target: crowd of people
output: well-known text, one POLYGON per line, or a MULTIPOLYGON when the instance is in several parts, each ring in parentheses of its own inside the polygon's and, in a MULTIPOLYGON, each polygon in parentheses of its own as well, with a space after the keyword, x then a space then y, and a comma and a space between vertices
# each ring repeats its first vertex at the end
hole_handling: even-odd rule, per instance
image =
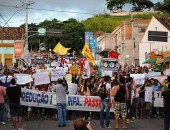
MULTIPOLYGON (((123 124, 123 128, 127 129, 126 123, 134 122, 136 118, 160 118, 166 115, 165 122, 165 130, 169 130, 170 104, 169 105, 170 97, 167 93, 170 89, 168 79, 165 79, 164 82, 159 82, 159 80, 152 78, 150 79, 146 78, 144 84, 136 85, 134 79, 129 75, 136 73, 136 74, 147 73, 152 71, 152 67, 148 67, 132 66, 124 65, 125 69, 123 71, 121 68, 111 76, 99 76, 93 73, 92 73, 90 77, 85 77, 83 73, 72 75, 72 83, 77 84, 77 91, 76 95, 89 96, 97 96, 101 99, 100 102, 100 112, 94 112, 88 111, 84 112, 72 111, 67 111, 66 96, 68 93, 68 87, 69 87, 65 78, 54 81, 48 84, 44 84, 36 86, 34 86, 33 82, 23 85, 17 85, 15 80, 14 73, 25 73, 32 74, 36 72, 35 66, 30 67, 29 70, 25 71, 19 69, 15 70, 2 70, 4 76, 12 75, 12 79, 9 83, 0 81, 0 120, 1 124, 5 125, 4 114, 4 104, 7 103, 10 109, 10 113, 7 117, 12 119, 14 130, 16 129, 16 120, 20 121, 19 122, 19 130, 22 130, 22 116, 25 116, 25 119, 28 121, 32 119, 31 117, 38 118, 40 115, 40 119, 51 118, 58 121, 58 127, 67 127, 67 119, 71 119, 74 113, 77 119, 74 124, 75 130, 81 130, 80 126, 81 127, 87 127, 88 130, 92 130, 89 120, 94 119, 100 119, 100 128, 111 128, 110 118, 115 118, 115 128, 118 129, 119 127, 119 119, 122 119, 123 124), (42 108, 26 106, 21 106, 20 103, 21 92, 21 88, 34 89, 41 91, 55 92, 57 96, 57 110, 50 108, 42 108), (153 104, 155 98, 154 91, 161 91, 163 96, 165 97, 165 113, 162 107, 156 108, 153 104), (152 87, 152 102, 145 102, 145 92, 147 87, 152 87), (114 113, 109 112, 111 107, 114 107, 114 113), (111 98, 114 97, 114 105, 111 104, 111 98), (77 118, 81 116, 83 118, 77 118), (104 118, 106 120, 104 123, 104 118), (84 121, 88 120, 88 122, 84 121)), ((39 69, 40 68, 46 69, 44 65, 39 65, 39 69)))

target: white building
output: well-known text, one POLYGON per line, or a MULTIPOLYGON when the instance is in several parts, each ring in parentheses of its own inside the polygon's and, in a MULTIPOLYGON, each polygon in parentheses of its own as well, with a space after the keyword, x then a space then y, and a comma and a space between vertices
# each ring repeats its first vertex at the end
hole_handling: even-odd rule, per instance
POLYGON ((153 16, 150 22, 142 40, 140 44, 139 45, 139 53, 140 65, 143 65, 143 63, 146 59, 147 57, 146 55, 151 52, 155 52, 157 54, 161 54, 163 52, 170 50, 170 18, 166 18, 160 17, 161 18, 155 17, 153 16))

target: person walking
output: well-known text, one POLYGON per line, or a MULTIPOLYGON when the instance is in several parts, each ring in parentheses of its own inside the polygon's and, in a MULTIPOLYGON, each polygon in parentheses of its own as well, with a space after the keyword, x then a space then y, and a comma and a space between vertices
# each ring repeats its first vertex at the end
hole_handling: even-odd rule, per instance
POLYGON ((0 79, 0 124, 5 125, 6 123, 4 121, 4 97, 6 94, 6 90, 4 86, 2 86, 2 82, 0 79))
POLYGON ((53 91, 56 92, 56 100, 57 104, 58 116, 58 127, 66 127, 66 89, 63 85, 63 81, 62 79, 58 79, 57 83, 58 84, 53 86, 53 91))
POLYGON ((10 112, 12 118, 13 126, 13 130, 14 130, 18 129, 16 127, 16 116, 18 119, 18 128, 19 126, 18 130, 24 130, 22 126, 22 112, 20 102, 20 98, 22 94, 21 93, 21 87, 17 85, 16 84, 16 80, 13 78, 10 82, 10 87, 6 88, 6 96, 7 94, 9 104, 10 112))
POLYGON ((169 130, 170 122, 170 84, 168 84, 168 90, 163 92, 162 94, 164 102, 164 130, 169 130))
POLYGON ((119 128, 118 123, 119 125, 119 117, 121 113, 123 125, 123 129, 127 129, 126 122, 127 108, 126 104, 126 100, 128 100, 129 96, 128 89, 125 85, 125 78, 123 76, 119 76, 119 85, 116 85, 114 88, 113 94, 115 102, 115 117, 116 121, 115 119, 116 122, 115 129, 118 129, 119 128))
POLYGON ((100 128, 104 128, 104 109, 106 109, 106 117, 105 128, 111 128, 110 123, 110 112, 111 102, 110 97, 111 87, 110 80, 111 80, 110 76, 106 76, 102 78, 101 79, 101 85, 100 83, 99 88, 98 90, 99 96, 101 99, 100 114, 100 128), (103 81, 104 79, 104 83, 103 81))

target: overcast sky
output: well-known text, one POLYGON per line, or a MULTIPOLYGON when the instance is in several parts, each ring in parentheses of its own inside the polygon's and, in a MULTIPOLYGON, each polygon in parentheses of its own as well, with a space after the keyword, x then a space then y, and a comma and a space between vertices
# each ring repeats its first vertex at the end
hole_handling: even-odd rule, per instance
MULTIPOLYGON (((88 18, 93 16, 95 14, 104 13, 104 11, 108 12, 105 5, 106 1, 107 0, 27 0, 35 3, 28 7, 31 8, 41 9, 50 10, 57 10, 55 11, 46 11, 29 9, 29 15, 28 19, 29 23, 38 23, 43 21, 47 19, 50 20, 54 18, 55 18, 61 21, 67 20, 69 18, 74 18, 80 21, 88 18), (56 11, 69 11, 67 12, 58 12, 56 11), (67 13, 69 12, 80 12, 78 13, 67 13), (84 14, 87 13, 89 14, 84 14)), ((23 7, 23 9, 18 11, 15 14, 16 8, 12 8, 0 6, 0 12, 3 16, 6 21, 13 15, 14 16, 10 19, 9 24, 10 27, 14 26, 18 26, 24 23, 25 21, 25 11, 23 7)), ((0 0, 0 5, 14 6, 18 5, 19 7, 25 0, 0 0)), ((0 25, 3 26, 4 24, 4 22, 1 17, 0 20, 0 25)), ((152 0, 154 3, 163 0, 152 0)), ((130 10, 128 6, 125 7, 126 10, 130 10)))

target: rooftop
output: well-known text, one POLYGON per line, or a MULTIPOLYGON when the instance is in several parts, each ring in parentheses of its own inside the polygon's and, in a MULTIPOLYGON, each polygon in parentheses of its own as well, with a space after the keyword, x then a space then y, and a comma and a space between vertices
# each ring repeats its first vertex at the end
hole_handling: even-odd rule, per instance
POLYGON ((170 17, 154 17, 162 24, 169 30, 170 30, 170 17))

